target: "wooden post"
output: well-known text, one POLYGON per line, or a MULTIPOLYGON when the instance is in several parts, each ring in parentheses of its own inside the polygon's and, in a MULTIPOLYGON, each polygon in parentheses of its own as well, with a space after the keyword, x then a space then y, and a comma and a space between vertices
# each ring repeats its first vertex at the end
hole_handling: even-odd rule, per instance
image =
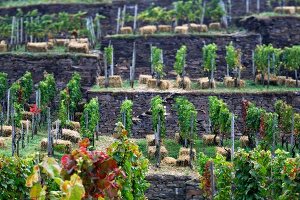
POLYGON ((292 120, 291 133, 291 142, 290 140, 291 146, 292 151, 295 144, 294 130, 295 118, 294 120, 295 114, 293 110, 292 116, 292 120))
POLYGON ((256 75, 256 71, 255 60, 255 52, 256 51, 252 50, 252 70, 253 80, 255 84, 256 75))
POLYGON ((295 73, 296 85, 298 88, 299 84, 298 81, 299 83, 298 78, 298 72, 299 71, 295 70, 295 73))
POLYGON ((53 142, 51 131, 51 120, 50 107, 48 107, 47 110, 47 115, 48 131, 48 141, 47 145, 48 155, 49 157, 53 156, 53 146, 52 142, 53 142))
POLYGON ((7 118, 6 119, 7 123, 9 123, 10 117, 10 110, 11 104, 10 106, 11 102, 10 104, 11 94, 11 88, 9 88, 7 92, 7 118))
POLYGON ((211 90, 213 88, 214 76, 214 68, 213 70, 214 66, 213 68, 213 62, 214 62, 212 58, 211 60, 211 71, 210 84, 210 86, 211 90))
POLYGON ((27 140, 27 144, 29 144, 29 121, 27 118, 26 123, 26 134, 27 140))
POLYGON ((1 133, 0 131, 0 137, 4 136, 3 135, 3 130, 4 116, 4 110, 3 112, 4 107, 2 105, 1 110, 1 114, 0 118, 2 119, 0 119, 1 123, 0 121, 1 125, 1 131, 0 129, 1 133))
POLYGON ((105 72, 104 70, 105 79, 105 83, 104 84, 106 89, 109 85, 108 74, 107 67, 108 69, 107 63, 107 59, 105 53, 104 55, 104 68, 105 72))
POLYGON ((277 121, 276 116, 273 117, 273 121, 272 128, 273 129, 272 133, 273 131, 272 135, 273 133, 272 138, 272 157, 276 156, 275 155, 275 151, 276 145, 275 147, 276 139, 276 130, 274 129, 276 129, 275 125, 276 127, 275 121, 276 119, 277 121))
POLYGON ((136 58, 136 42, 134 42, 133 47, 133 53, 132 60, 132 64, 130 68, 130 83, 132 89, 134 86, 134 76, 135 72, 136 58))
POLYGON ((161 132, 160 134, 161 130, 160 131, 161 127, 161 120, 159 115, 158 117, 158 121, 156 133, 157 133, 156 136, 157 137, 156 142, 156 150, 155 155, 157 160, 156 167, 160 167, 161 158, 161 154, 160 156, 161 153, 160 151, 161 145, 161 137, 160 139, 161 132))
POLYGON ((122 123, 125 128, 126 126, 126 113, 124 112, 122 112, 122 123))
POLYGON ((124 27, 126 15, 126 7, 127 9, 126 5, 124 5, 122 13, 122 16, 121 27, 124 27))
POLYGON ((119 6, 118 10, 117 19, 117 23, 116 34, 119 34, 120 28, 120 23, 121 13, 121 9, 119 6))
POLYGON ((204 1, 203 4, 203 10, 201 18, 201 24, 205 23, 204 22, 204 20, 206 9, 206 1, 204 1))
POLYGON ((235 118, 234 113, 232 113, 231 126, 231 141, 232 145, 231 150, 231 161, 232 163, 234 159, 235 145, 235 118))
POLYGON ((257 7, 256 5, 257 9, 257 13, 260 13, 260 0, 258 0, 256 1, 257 7))
POLYGON ((150 56, 151 68, 151 72, 152 78, 154 75, 154 68, 152 62, 153 64, 153 48, 151 43, 150 46, 150 56))
POLYGON ((111 60, 110 68, 111 74, 109 75, 113 76, 114 74, 114 52, 113 45, 111 45, 112 49, 112 52, 111 57, 112 55, 111 60))
POLYGON ((246 13, 249 13, 249 0, 246 0, 246 13))
POLYGON ((215 193, 215 186, 214 171, 214 164, 212 160, 210 163, 210 177, 211 181, 210 179, 211 184, 212 198, 213 199, 214 199, 215 193))
POLYGON ((11 116, 12 132, 12 156, 13 156, 15 155, 16 141, 15 142, 16 138, 15 130, 14 119, 14 108, 12 105, 11 112, 11 116))
POLYGON ((226 68, 226 76, 229 77, 229 67, 227 63, 226 68))
POLYGON ((22 148, 25 148, 25 137, 24 126, 22 122, 21 124, 21 138, 22 142, 21 140, 22 144, 22 148))
POLYGON ((190 168, 193 169, 192 161, 194 157, 193 146, 193 144, 194 140, 193 142, 194 128, 194 116, 192 113, 191 117, 191 121, 190 128, 191 126, 190 135, 190 150, 189 155, 190 153, 189 157, 190 155, 190 161, 189 165, 190 163, 190 168))
POLYGON ((136 33, 137 25, 137 20, 138 10, 138 6, 136 3, 134 13, 134 22, 133 27, 134 35, 136 33))
POLYGON ((267 71, 268 75, 267 73, 268 79, 268 81, 267 79, 268 83, 267 88, 269 88, 270 84, 270 57, 268 54, 268 67, 267 71))
POLYGON ((35 132, 35 115, 33 112, 32 119, 32 140, 35 132))

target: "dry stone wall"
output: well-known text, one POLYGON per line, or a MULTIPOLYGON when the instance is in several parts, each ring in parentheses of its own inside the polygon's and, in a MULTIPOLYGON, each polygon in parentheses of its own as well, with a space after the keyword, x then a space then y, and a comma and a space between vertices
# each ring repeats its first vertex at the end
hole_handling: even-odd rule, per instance
POLYGON ((167 36, 159 35, 148 36, 126 37, 106 37, 103 42, 103 48, 111 42, 114 47, 114 52, 116 68, 116 73, 126 78, 129 78, 129 68, 132 58, 133 43, 136 42, 137 53, 136 66, 136 78, 141 74, 150 74, 150 45, 156 46, 163 49, 165 69, 165 71, 167 78, 173 78, 175 77, 173 65, 174 65, 176 52, 182 45, 186 45, 188 50, 187 57, 187 66, 186 70, 189 77, 194 78, 199 78, 207 75, 202 66, 202 48, 205 44, 216 43, 218 46, 218 52, 216 78, 220 80, 223 78, 226 72, 226 63, 225 59, 226 51, 225 47, 232 41, 236 47, 242 49, 243 54, 242 57, 242 61, 245 68, 242 72, 242 78, 246 78, 250 79, 252 76, 252 50, 254 50, 256 45, 260 43, 260 34, 234 33, 236 34, 217 34, 213 35, 209 34, 199 35, 165 35, 167 36))
POLYGON ((81 75, 82 79, 82 85, 85 89, 95 84, 96 73, 98 68, 100 68, 99 57, 92 55, 84 55, 66 54, 62 55, 40 54, 22 54, 2 53, 0 56, 0 72, 4 72, 8 74, 10 82, 13 82, 19 78, 27 71, 31 72, 33 76, 34 83, 36 83, 43 79, 43 72, 46 71, 49 73, 53 73, 54 75, 59 89, 65 87, 66 83, 71 79, 71 75, 75 72, 77 72, 81 75))
POLYGON ((240 135, 243 129, 242 124, 242 98, 249 100, 259 106, 264 108, 268 111, 275 111, 273 106, 277 99, 281 99, 294 106, 299 113, 300 109, 300 92, 264 93, 226 93, 200 92, 201 91, 193 92, 178 93, 162 92, 154 92, 137 91, 133 92, 88 92, 88 98, 99 97, 101 118, 100 125, 100 130, 105 134, 112 134, 114 129, 114 125, 117 121, 119 115, 121 102, 127 98, 133 100, 133 114, 134 120, 133 131, 134 137, 141 138, 145 137, 145 135, 151 133, 152 131, 151 115, 149 113, 151 98, 159 94, 167 102, 165 103, 167 111, 166 124, 167 137, 174 137, 175 133, 179 131, 177 115, 173 107, 175 97, 180 96, 185 96, 195 105, 198 110, 198 114, 197 118, 198 122, 198 135, 205 133, 208 127, 207 123, 208 121, 208 96, 215 95, 223 99, 229 106, 231 111, 235 113, 238 117, 236 132, 240 135))

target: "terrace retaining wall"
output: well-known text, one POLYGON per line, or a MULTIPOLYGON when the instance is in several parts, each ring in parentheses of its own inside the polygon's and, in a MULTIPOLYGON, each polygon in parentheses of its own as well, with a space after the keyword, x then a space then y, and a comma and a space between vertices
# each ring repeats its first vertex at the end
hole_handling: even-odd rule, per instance
POLYGON ((156 46, 163 49, 166 78, 172 78, 176 77, 173 68, 174 63, 177 50, 183 45, 186 45, 188 50, 187 57, 187 66, 186 71, 189 77, 194 78, 198 78, 207 75, 202 66, 202 48, 205 44, 216 43, 218 46, 217 70, 214 76, 219 80, 223 78, 226 72, 226 63, 225 59, 226 51, 225 47, 232 41, 237 48, 241 48, 243 53, 242 57, 242 61, 245 68, 242 72, 242 78, 250 79, 252 76, 252 51, 258 43, 260 45, 260 34, 237 33, 233 34, 219 34, 211 35, 207 34, 195 35, 165 35, 141 36, 125 37, 127 36, 117 37, 105 37, 102 48, 108 45, 110 41, 114 48, 114 61, 116 65, 116 73, 126 78, 129 78, 129 67, 132 59, 133 43, 136 42, 136 51, 137 55, 135 76, 137 77, 141 74, 150 74, 151 71, 150 66, 150 45, 156 46))
POLYGON ((151 185, 149 189, 145 192, 146 197, 150 200, 200 200, 204 199, 201 194, 203 194, 202 193, 199 188, 199 180, 198 180, 194 177, 189 176, 167 175, 155 174, 151 174, 146 177, 146 178, 151 185))
MULTIPOLYGON (((36 9, 42 14, 49 14, 61 12, 74 13, 81 11, 86 12, 90 16, 95 16, 97 13, 107 17, 101 21, 104 35, 109 34, 115 33, 117 21, 116 23, 118 8, 125 6, 123 5, 132 6, 138 4, 140 12, 146 9, 151 5, 160 6, 171 8, 172 4, 176 0, 132 0, 128 1, 124 0, 117 0, 112 3, 97 3, 93 4, 81 3, 68 4, 60 3, 42 4, 25 6, 17 7, 4 7, 0 8, 0 16, 8 15, 12 16, 16 15, 19 8, 25 13, 30 11, 36 9)), ((232 3, 232 18, 240 17, 252 14, 258 12, 257 7, 257 1, 249 0, 249 11, 247 14, 246 4, 246 0, 233 0, 232 3)), ((272 11, 272 9, 267 3, 268 0, 260 0, 260 12, 272 11)), ((287 4, 290 5, 296 5, 292 1, 287 4)), ((275 2, 271 7, 278 6, 275 2)), ((228 0, 224 0, 225 4, 227 5, 228 0)), ((127 8, 127 12, 134 12, 129 10, 127 8)))
POLYGON ((105 134, 112 134, 119 115, 120 115, 120 106, 123 100, 127 98, 133 101, 133 114, 134 120, 133 131, 134 137, 141 138, 152 132, 151 116, 149 112, 151 98, 158 95, 165 99, 165 105, 167 110, 166 125, 167 137, 174 137, 175 133, 179 131, 176 112, 172 107, 174 103, 174 98, 178 96, 185 96, 193 103, 198 110, 198 118, 197 116, 198 124, 198 135, 205 133, 208 128, 207 121, 208 123, 208 96, 215 95, 224 100, 229 106, 230 110, 238 116, 236 131, 237 135, 241 133, 243 129, 242 122, 242 98, 249 100, 259 106, 264 108, 268 111, 274 111, 274 104, 276 100, 281 99, 293 106, 300 113, 300 92, 290 92, 274 93, 270 92, 266 93, 219 93, 195 91, 180 93, 140 91, 100 92, 94 92, 88 91, 88 98, 98 97, 100 104, 100 113, 101 118, 100 125, 100 130, 105 134))
POLYGON ((300 34, 299 36, 300 28, 300 17, 294 16, 280 16, 264 17, 250 16, 240 21, 239 25, 248 30, 261 34, 262 38, 262 41, 265 45, 270 43, 274 45, 273 46, 282 48, 286 46, 299 45, 300 43, 300 34))
POLYGON ((13 82, 22 76, 26 71, 30 71, 33 76, 34 83, 36 83, 43 79, 43 72, 46 71, 54 74, 58 88, 60 89, 64 87, 70 79, 72 74, 77 71, 81 75, 82 81, 82 85, 85 89, 95 84, 96 72, 99 67, 100 69, 99 57, 94 55, 85 55, 65 54, 61 55, 43 54, 22 54, 2 53, 0 56, 0 72, 4 72, 8 74, 9 80, 11 82, 13 82))

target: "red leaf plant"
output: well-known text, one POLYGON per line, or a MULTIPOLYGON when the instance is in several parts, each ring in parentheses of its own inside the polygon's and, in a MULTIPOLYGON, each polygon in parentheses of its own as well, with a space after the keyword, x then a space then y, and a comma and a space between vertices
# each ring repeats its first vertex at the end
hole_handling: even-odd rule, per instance
POLYGON ((34 114, 39 114, 41 111, 42 110, 38 108, 37 104, 32 104, 34 105, 30 106, 30 112, 34 114))
POLYGON ((62 176, 67 180, 72 174, 76 173, 81 177, 86 193, 85 199, 96 198, 102 198, 107 197, 110 199, 118 199, 118 192, 121 186, 117 182, 117 177, 122 176, 125 178, 124 172, 118 167, 117 162, 105 153, 100 151, 90 151, 86 149, 90 144, 87 138, 78 143, 80 148, 73 151, 72 154, 64 155, 61 160, 62 168, 62 176))

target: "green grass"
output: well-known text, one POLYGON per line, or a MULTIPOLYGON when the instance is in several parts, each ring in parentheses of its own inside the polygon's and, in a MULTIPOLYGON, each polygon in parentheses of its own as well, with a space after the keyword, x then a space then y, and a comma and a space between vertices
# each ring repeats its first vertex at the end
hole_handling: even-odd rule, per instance
MULTIPOLYGON (((29 133, 30 137, 29 138, 29 143, 27 143, 27 138, 26 136, 25 144, 25 148, 22 148, 22 143, 20 139, 19 146, 19 156, 22 157, 26 157, 31 156, 37 152, 41 154, 47 154, 47 152, 41 150, 40 144, 43 138, 47 138, 47 131, 45 128, 41 128, 40 132, 39 130, 37 134, 38 135, 34 135, 32 140, 32 133, 30 129, 29 133)), ((12 141, 11 137, 5 140, 7 141, 5 142, 6 146, 4 148, 0 148, 0 154, 7 156, 12 156, 12 141)), ((60 159, 64 154, 63 152, 59 151, 55 151, 54 153, 54 157, 60 159)))
POLYGON ((24 6, 42 4, 46 4, 63 3, 83 3, 87 4, 94 3, 112 3, 112 0, 83 0, 85 1, 79 0, 5 0, 0 2, 0 7, 7 7, 24 6))
MULTIPOLYGON (((243 88, 226 88, 223 83, 217 83, 217 88, 213 89, 200 89, 198 85, 194 80, 192 83, 192 90, 196 90, 200 91, 204 93, 255 93, 270 92, 277 93, 292 92, 296 92, 300 91, 300 88, 295 88, 283 86, 272 86, 272 84, 269 88, 266 86, 256 84, 252 81, 251 80, 247 80, 246 82, 246 86, 243 88)), ((97 85, 91 87, 90 91, 97 92, 105 91, 106 92, 112 91, 113 92, 124 91, 131 89, 129 80, 125 80, 124 82, 123 80, 123 84, 122 88, 112 88, 108 87, 108 88, 101 87, 97 85)), ((135 81, 135 83, 134 87, 136 91, 142 90, 143 89, 139 89, 139 85, 138 81, 135 81)), ((163 92, 167 92, 169 90, 167 90, 163 92)), ((184 91, 182 90, 177 90, 180 91, 184 91)), ((162 90, 158 90, 156 91, 160 91, 162 90)), ((188 92, 190 91, 185 91, 188 92)))

